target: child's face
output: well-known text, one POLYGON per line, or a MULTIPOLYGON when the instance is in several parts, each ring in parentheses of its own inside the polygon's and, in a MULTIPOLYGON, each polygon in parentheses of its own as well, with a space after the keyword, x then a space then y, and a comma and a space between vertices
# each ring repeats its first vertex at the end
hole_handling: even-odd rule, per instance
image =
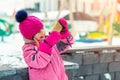
POLYGON ((41 41, 45 39, 45 31, 46 30, 42 29, 33 37, 38 41, 41 41))

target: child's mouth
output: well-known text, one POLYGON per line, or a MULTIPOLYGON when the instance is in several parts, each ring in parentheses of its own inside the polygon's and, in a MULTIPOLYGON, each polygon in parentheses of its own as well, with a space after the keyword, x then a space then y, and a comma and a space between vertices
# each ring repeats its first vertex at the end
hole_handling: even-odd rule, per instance
POLYGON ((41 40, 45 40, 43 39, 46 37, 42 36, 40 38, 41 40))

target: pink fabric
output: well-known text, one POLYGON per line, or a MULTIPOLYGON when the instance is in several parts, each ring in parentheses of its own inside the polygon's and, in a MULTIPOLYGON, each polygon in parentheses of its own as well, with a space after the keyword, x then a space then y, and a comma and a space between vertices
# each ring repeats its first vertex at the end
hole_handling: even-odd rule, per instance
POLYGON ((51 54, 52 49, 52 45, 53 46, 60 40, 61 36, 59 32, 55 31, 54 31, 50 33, 49 36, 48 35, 44 41, 41 41, 43 42, 39 45, 41 46, 37 49, 40 51, 47 52, 45 53, 51 54), (46 42, 45 43, 45 41, 46 41, 46 42))
POLYGON ((67 21, 63 18, 61 18, 58 20, 61 25, 63 26, 63 30, 68 30, 68 25, 67 21))
POLYGON ((64 39, 70 35, 70 32, 68 30, 63 33, 61 33, 61 38, 64 39))
POLYGON ((52 47, 51 47, 43 41, 42 42, 39 48, 37 49, 40 51, 44 52, 48 54, 51 54, 52 50, 52 47))
POLYGON ((69 30, 68 29, 68 25, 67 21, 63 18, 61 18, 58 20, 60 24, 61 24, 63 28, 61 32, 60 31, 61 35, 62 40, 63 39, 69 36, 70 34, 69 30))
POLYGON ((61 38, 61 37, 60 33, 56 31, 52 31, 48 37, 47 36, 45 40, 52 46, 56 44, 61 38))
MULTIPOLYGON (((64 66, 61 56, 59 54, 63 52, 59 52, 55 44, 52 48, 52 53, 53 54, 49 55, 41 51, 36 52, 35 47, 35 45, 33 44, 25 44, 22 49, 23 49, 24 57, 26 64, 27 62, 29 72, 29 76, 30 80, 68 80, 68 78, 65 72, 64 66), (34 56, 35 54, 35 56, 34 60, 31 58, 34 56)), ((71 45, 73 42, 73 40, 70 40, 71 45)), ((68 46, 65 50, 65 51, 69 48, 69 44, 68 46)), ((66 42, 67 43, 65 39, 64 42, 66 42)))
POLYGON ((38 18, 34 16, 28 16, 26 19, 19 24, 19 28, 22 35, 26 38, 32 40, 34 35, 40 31, 43 27, 43 22, 38 18))

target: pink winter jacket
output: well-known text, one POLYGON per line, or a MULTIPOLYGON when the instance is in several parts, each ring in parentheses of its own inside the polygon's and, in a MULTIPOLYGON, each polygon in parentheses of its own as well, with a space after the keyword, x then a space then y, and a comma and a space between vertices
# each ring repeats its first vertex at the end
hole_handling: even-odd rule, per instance
MULTIPOLYGON (((25 62, 26 62, 28 66, 29 76, 30 80, 68 80, 68 78, 65 72, 64 65, 62 59, 63 58, 59 55, 64 52, 68 49, 69 49, 70 45, 69 45, 67 40, 65 39, 63 39, 59 41, 56 45, 52 47, 52 54, 50 55, 48 54, 37 50, 35 44, 31 43, 32 44, 25 44, 22 49, 23 49, 24 56, 25 62)), ((72 36, 69 36, 68 41, 69 39, 70 44, 73 44, 74 41, 72 36)))

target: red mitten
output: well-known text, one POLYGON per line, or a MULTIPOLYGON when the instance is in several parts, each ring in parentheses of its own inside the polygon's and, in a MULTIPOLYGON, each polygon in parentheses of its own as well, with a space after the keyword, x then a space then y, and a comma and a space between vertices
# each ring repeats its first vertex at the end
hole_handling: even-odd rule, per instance
POLYGON ((63 27, 60 33, 61 33, 61 38, 63 39, 69 36, 70 34, 69 30, 68 29, 68 25, 67 21, 63 18, 60 18, 58 21, 62 26, 63 27))
POLYGON ((61 37, 60 33, 56 31, 54 31, 50 33, 48 37, 46 37, 46 39, 42 42, 41 43, 39 48, 37 49, 39 50, 49 54, 51 54, 52 48, 60 39, 61 37))

